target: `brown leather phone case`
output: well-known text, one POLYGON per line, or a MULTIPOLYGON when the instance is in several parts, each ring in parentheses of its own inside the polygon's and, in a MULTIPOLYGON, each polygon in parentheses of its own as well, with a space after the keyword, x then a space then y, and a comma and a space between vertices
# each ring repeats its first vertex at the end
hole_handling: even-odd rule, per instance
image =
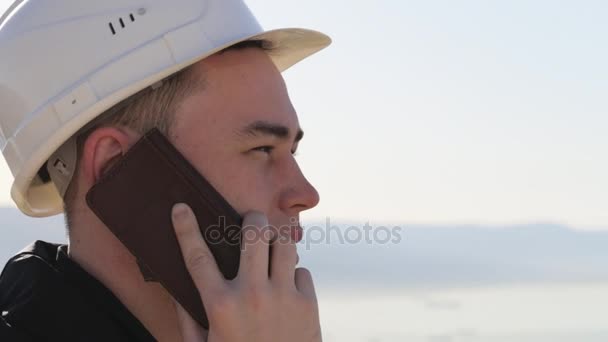
POLYGON ((198 292, 186 268, 172 224, 171 211, 174 204, 180 202, 189 204, 195 214, 202 234, 226 279, 232 279, 237 275, 240 258, 240 229, 243 219, 213 187, 157 129, 152 129, 141 138, 87 193, 86 200, 91 209, 136 258, 146 280, 158 281, 190 314, 202 327, 209 328, 208 320, 198 292))

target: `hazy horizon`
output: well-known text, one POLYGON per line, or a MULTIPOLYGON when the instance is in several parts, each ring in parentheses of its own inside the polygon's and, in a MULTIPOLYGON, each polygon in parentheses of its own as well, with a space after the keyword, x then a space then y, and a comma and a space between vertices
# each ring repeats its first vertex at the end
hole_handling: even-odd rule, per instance
MULTIPOLYGON (((488 285, 526 283, 553 283, 608 282, 608 231, 581 231, 559 225, 543 224, 508 226, 492 229, 478 225, 444 226, 430 225, 400 225, 396 223, 387 227, 399 226, 400 230, 390 240, 381 234, 366 241, 363 231, 364 222, 331 220, 328 226, 326 221, 304 220, 302 224, 304 229, 304 239, 297 245, 302 265, 311 267, 325 287, 331 288, 347 281, 362 287, 379 285, 370 280, 377 279, 386 287, 467 287, 479 285, 488 285), (345 233, 352 227, 359 230, 360 235, 345 233), (368 275, 362 278, 360 272, 364 272, 368 275)), ((14 208, 0 208, 0 224, 4 237, 0 242, 0 262, 4 262, 11 256, 34 240, 46 240, 50 242, 66 243, 63 216, 58 216, 42 219, 26 217, 14 208)), ((372 232, 384 229, 372 222, 370 226, 372 232)))

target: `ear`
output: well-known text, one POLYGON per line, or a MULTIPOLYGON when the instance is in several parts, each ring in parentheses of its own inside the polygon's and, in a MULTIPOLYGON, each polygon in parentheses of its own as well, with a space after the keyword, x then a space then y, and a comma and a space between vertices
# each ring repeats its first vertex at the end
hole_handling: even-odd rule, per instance
POLYGON ((88 136, 84 144, 82 155, 82 164, 81 164, 84 180, 87 184, 87 187, 93 186, 114 163, 118 161, 137 140, 139 138, 139 134, 132 130, 126 128, 112 127, 103 127, 95 130, 88 136))

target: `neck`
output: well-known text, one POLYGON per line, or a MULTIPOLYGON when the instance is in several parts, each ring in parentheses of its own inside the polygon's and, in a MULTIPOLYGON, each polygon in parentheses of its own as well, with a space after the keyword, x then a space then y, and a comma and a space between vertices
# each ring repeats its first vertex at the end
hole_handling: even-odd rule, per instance
MULTIPOLYGON (((158 341, 182 341, 172 297, 167 292, 159 283, 145 282, 134 257, 110 231, 94 216, 84 217, 72 220, 72 226, 70 230, 68 253, 69 257, 108 288, 147 329, 158 341)), ((89 210, 88 215, 92 215, 89 210)))

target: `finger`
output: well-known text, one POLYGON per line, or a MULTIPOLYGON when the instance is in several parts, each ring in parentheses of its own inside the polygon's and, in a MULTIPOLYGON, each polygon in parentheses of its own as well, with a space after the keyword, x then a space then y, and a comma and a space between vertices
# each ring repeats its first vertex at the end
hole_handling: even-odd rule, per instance
POLYGON ((294 289, 296 288, 295 283, 295 271, 298 260, 297 249, 295 242, 291 237, 289 231, 287 232, 281 232, 278 239, 272 244, 271 265, 271 280, 280 287, 294 289))
POLYGON ((305 295, 310 298, 316 299, 316 294, 313 281, 312 276, 309 270, 305 268, 297 268, 295 271, 295 283, 298 290, 305 295))
POLYGON ((254 211, 245 214, 243 221, 241 253, 239 271, 239 278, 244 278, 250 281, 268 281, 269 252, 270 230, 268 226, 268 222, 267 218, 263 213, 254 211))
POLYGON ((179 324, 183 342, 207 342, 208 331, 201 327, 191 316, 178 302, 174 300, 174 304, 175 306, 179 324))
POLYGON ((179 203, 173 206, 172 215, 172 219, 175 231, 186 266, 203 300, 209 295, 212 296, 225 286, 225 280, 220 272, 215 260, 207 245, 201 235, 196 218, 191 210, 186 204, 179 203))

